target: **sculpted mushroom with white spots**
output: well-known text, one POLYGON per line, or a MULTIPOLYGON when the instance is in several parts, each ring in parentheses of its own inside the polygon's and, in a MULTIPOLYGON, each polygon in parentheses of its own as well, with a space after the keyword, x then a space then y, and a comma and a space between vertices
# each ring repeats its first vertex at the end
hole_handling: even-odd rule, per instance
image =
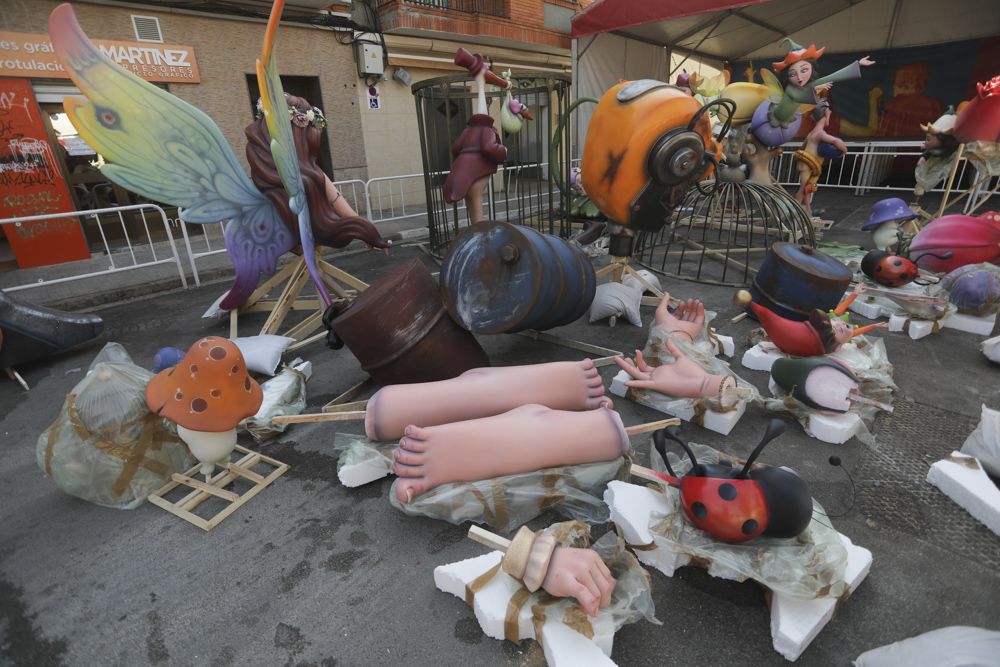
POLYGON ((257 413, 263 400, 263 394, 259 384, 249 376, 243 357, 238 347, 228 339, 217 337, 207 337, 196 341, 177 365, 154 376, 146 390, 146 402, 151 411, 176 423, 179 436, 189 447, 193 455, 202 462, 201 473, 208 478, 219 463, 224 466, 236 443, 236 427, 241 420, 257 413))

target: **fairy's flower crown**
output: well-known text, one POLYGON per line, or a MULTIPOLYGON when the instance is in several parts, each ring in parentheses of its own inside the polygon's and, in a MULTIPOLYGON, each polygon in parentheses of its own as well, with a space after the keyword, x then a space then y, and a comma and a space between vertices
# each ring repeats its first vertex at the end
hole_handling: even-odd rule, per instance
MULTIPOLYGON (((305 110, 292 106, 288 106, 289 119, 291 123, 299 127, 313 126, 321 130, 326 127, 327 122, 321 109, 314 106, 309 109, 305 110)), ((263 106, 261 98, 258 98, 256 106, 256 118, 262 118, 264 114, 263 106)), ((285 92, 286 102, 289 95, 285 92)))

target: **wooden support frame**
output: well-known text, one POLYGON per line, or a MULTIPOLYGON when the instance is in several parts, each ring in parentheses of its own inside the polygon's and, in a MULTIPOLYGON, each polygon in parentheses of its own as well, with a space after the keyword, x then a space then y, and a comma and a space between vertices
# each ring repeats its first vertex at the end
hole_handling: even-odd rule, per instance
MULTIPOLYGON (((321 328, 325 305, 320 297, 300 297, 301 292, 310 281, 310 277, 304 259, 300 257, 278 271, 260 285, 240 308, 230 311, 230 337, 238 337, 239 315, 257 312, 265 312, 269 314, 259 334, 279 334, 286 318, 291 311, 314 311, 303 320, 280 334, 297 340, 285 351, 293 351, 323 338, 325 332, 313 333, 321 328), (271 291, 283 285, 277 298, 265 298, 271 291)), ((318 250, 316 254, 317 265, 324 283, 337 300, 350 301, 370 285, 339 268, 322 258, 318 250)))
POLYGON ((168 483, 150 495, 148 499, 151 503, 207 531, 211 530, 288 470, 289 465, 238 445, 234 449, 243 455, 239 460, 228 462, 223 469, 206 481, 195 479, 200 469, 200 463, 184 473, 174 473, 168 483), (196 507, 214 497, 230 503, 208 520, 193 513, 196 507), (254 485, 242 495, 225 488, 239 478, 249 480, 254 485), (164 496, 182 484, 193 490, 176 502, 168 501, 164 496), (273 471, 264 476, 250 469, 262 462, 273 467, 273 471))

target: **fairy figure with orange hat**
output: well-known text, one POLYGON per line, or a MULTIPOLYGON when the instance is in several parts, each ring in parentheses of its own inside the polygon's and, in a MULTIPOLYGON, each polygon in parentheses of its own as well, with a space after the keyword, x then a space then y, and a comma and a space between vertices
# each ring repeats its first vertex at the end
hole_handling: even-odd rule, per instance
POLYGON ((788 42, 790 48, 783 61, 772 64, 780 79, 767 70, 761 69, 760 74, 770 92, 768 99, 761 102, 754 112, 751 121, 751 131, 760 142, 767 146, 781 145, 795 136, 801 124, 801 105, 815 105, 814 118, 819 121, 825 117, 829 104, 817 94, 821 91, 827 91, 837 82, 860 78, 861 67, 873 65, 874 61, 866 56, 829 75, 818 77, 817 61, 825 51, 825 47, 817 48, 814 44, 806 48, 786 37, 782 42, 788 42))

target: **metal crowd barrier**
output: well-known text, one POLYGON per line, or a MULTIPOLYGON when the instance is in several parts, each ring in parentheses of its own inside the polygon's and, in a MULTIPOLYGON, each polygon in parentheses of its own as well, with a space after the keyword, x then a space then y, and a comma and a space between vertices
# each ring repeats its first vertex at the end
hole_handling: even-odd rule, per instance
MULTIPOLYGON (((31 222, 69 218, 94 218, 101 239, 104 255, 62 264, 52 272, 61 273, 68 270, 73 274, 50 278, 40 278, 32 282, 4 288, 4 291, 16 291, 42 287, 59 283, 81 280, 126 271, 142 269, 161 264, 174 263, 183 287, 187 287, 188 283, 165 211, 157 204, 142 204, 60 213, 16 217, 0 220, 0 225, 16 228, 31 222), (147 213, 152 217, 155 212, 166 234, 166 245, 158 250, 150 232, 147 213), (138 216, 145 234, 145 243, 139 238, 133 243, 123 213, 131 213, 133 220, 138 216), (111 230, 105 226, 120 225, 123 236, 124 246, 113 248, 107 239, 111 230), (97 270, 89 270, 100 259, 106 259, 107 267, 97 270), (80 265, 81 273, 71 272, 75 265, 80 265)), ((18 232, 11 229, 4 232, 9 236, 18 232)))

